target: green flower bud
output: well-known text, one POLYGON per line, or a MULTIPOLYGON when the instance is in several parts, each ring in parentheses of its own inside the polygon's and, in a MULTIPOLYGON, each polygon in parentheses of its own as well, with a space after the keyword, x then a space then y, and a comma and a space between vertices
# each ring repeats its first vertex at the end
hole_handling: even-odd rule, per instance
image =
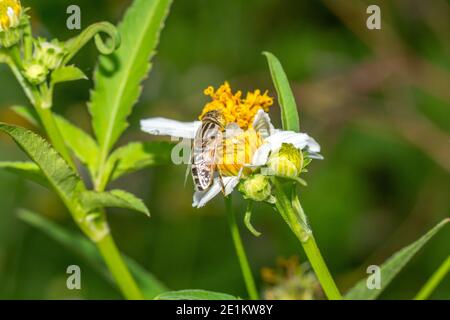
POLYGON ((238 186, 238 190, 242 193, 244 198, 249 200, 258 201, 267 201, 272 202, 271 188, 270 181, 268 177, 260 174, 255 174, 242 181, 238 186))
POLYGON ((17 28, 15 28, 9 30, 5 32, 0 32, 0 47, 9 48, 13 46, 19 42, 22 36, 22 30, 17 28))
POLYGON ((280 177, 293 178, 298 177, 301 171, 303 164, 303 156, 302 152, 291 144, 283 143, 279 151, 272 153, 267 163, 270 173, 280 177))
POLYGON ((31 84, 38 85, 44 82, 45 81, 48 74, 48 69, 43 65, 39 63, 33 62, 24 65, 24 69, 23 74, 25 77, 31 84))
POLYGON ((22 36, 22 31, 20 27, 20 23, 23 11, 19 0, 0 0, 0 46, 8 48, 14 45, 19 42, 22 36))
POLYGON ((53 70, 61 66, 64 57, 67 53, 63 45, 61 45, 59 41, 55 39, 54 41, 48 42, 44 39, 40 38, 35 42, 34 55, 34 60, 44 65, 48 70, 53 70))

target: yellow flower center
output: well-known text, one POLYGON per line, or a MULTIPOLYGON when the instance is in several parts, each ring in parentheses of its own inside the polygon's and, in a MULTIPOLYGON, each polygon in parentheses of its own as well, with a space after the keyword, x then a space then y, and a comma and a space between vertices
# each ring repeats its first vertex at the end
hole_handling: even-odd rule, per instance
POLYGON ((13 28, 18 26, 20 22, 20 17, 22 10, 20 0, 0 0, 0 31, 5 31, 9 29, 9 28, 13 28))
MULTIPOLYGON (((236 176, 245 164, 250 164, 255 151, 261 146, 263 142, 261 136, 252 128, 250 128, 233 137, 224 139, 222 146, 218 148, 218 159, 217 167, 222 176, 236 176)), ((246 169, 242 172, 244 176, 250 173, 251 169, 246 169)))
POLYGON ((208 112, 212 110, 219 110, 224 116, 227 123, 236 123, 244 130, 248 129, 251 125, 256 113, 261 109, 268 113, 270 107, 273 103, 273 98, 269 96, 267 91, 262 95, 260 90, 256 90, 253 92, 248 92, 245 98, 242 98, 242 92, 240 91, 233 93, 228 82, 226 82, 216 90, 211 86, 204 90, 204 94, 211 97, 212 101, 206 104, 199 118, 201 119, 208 112))

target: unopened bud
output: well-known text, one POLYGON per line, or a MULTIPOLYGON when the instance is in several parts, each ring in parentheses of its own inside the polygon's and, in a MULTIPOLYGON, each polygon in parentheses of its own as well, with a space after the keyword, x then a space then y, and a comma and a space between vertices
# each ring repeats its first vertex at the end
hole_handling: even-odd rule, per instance
POLYGON ((298 177, 301 171, 303 164, 303 156, 302 152, 291 144, 283 143, 279 151, 273 153, 269 158, 267 165, 271 174, 282 177, 291 178, 298 177))
POLYGON ((34 63, 25 64, 23 74, 25 77, 31 84, 38 85, 44 82, 45 81, 48 74, 48 69, 43 65, 42 64, 33 62, 34 63))
POLYGON ((56 40, 51 41, 53 42, 48 42, 43 39, 38 39, 35 43, 34 56, 34 60, 42 64, 51 71, 61 66, 63 59, 66 54, 66 49, 56 40))
POLYGON ((268 177, 261 174, 256 174, 250 176, 239 184, 238 190, 242 193, 244 198, 249 200, 258 201, 267 201, 272 202, 271 187, 270 180, 268 177))

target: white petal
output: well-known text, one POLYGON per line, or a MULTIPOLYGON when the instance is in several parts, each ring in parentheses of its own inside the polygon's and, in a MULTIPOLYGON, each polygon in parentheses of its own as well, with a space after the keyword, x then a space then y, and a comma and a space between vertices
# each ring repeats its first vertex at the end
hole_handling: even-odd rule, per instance
POLYGON ((270 144, 266 143, 265 143, 256 150, 253 156, 252 161, 252 165, 257 166, 262 166, 266 164, 268 160, 269 155, 271 151, 271 147, 270 144))
MULTIPOLYGON (((208 190, 201 192, 195 192, 193 198, 193 202, 192 206, 199 208, 205 206, 207 202, 208 202, 221 192, 222 188, 219 178, 215 178, 212 186, 208 190)), ((225 196, 230 195, 239 182, 239 176, 233 176, 231 177, 223 177, 223 181, 225 188, 225 196)))
POLYGON ((298 133, 291 131, 284 131, 280 130, 273 133, 270 137, 266 138, 263 145, 258 148, 253 156, 252 165, 258 166, 262 166, 266 164, 268 160, 270 153, 276 151, 280 149, 283 143, 289 143, 293 145, 297 148, 301 150, 305 149, 318 158, 322 157, 317 153, 320 152, 320 145, 312 138, 308 135, 304 133, 298 133))
POLYGON ((142 130, 153 135, 166 135, 174 137, 183 138, 194 139, 197 131, 201 124, 201 121, 189 122, 182 122, 174 120, 163 118, 149 118, 151 119, 141 120, 141 130, 142 130))
POLYGON ((192 206, 198 208, 202 207, 208 202, 221 192, 221 186, 219 181, 214 180, 213 185, 207 190, 202 192, 198 191, 195 192, 193 196, 193 201, 192 206))
POLYGON ((308 153, 308 157, 312 159, 321 160, 325 159, 324 158, 321 154, 315 153, 313 152, 311 153, 312 152, 308 153))
POLYGON ((318 144, 314 138, 310 137, 309 137, 307 146, 310 153, 319 153, 321 149, 320 145, 318 144))
POLYGON ((7 10, 7 14, 11 22, 15 17, 15 13, 13 8, 12 7, 8 7, 7 10))
POLYGON ((305 133, 298 133, 291 131, 279 131, 269 137, 264 141, 271 145, 271 150, 273 151, 277 150, 281 147, 282 143, 289 143, 293 145, 297 148, 302 150, 306 149, 311 152, 316 153, 320 152, 320 145, 311 137, 305 133))
POLYGON ((274 127, 271 122, 269 115, 261 109, 260 108, 254 118, 254 120, 252 126, 255 130, 255 131, 260 133, 263 138, 266 138, 274 133, 274 127))
POLYGON ((302 133, 298 133, 291 131, 280 131, 268 137, 265 141, 271 145, 271 150, 273 151, 277 150, 281 147, 283 143, 289 143, 293 145, 299 149, 303 149, 307 145, 309 137, 307 134, 302 133))
POLYGON ((223 177, 223 182, 225 186, 225 196, 227 196, 230 194, 231 194, 238 184, 240 179, 240 173, 238 176, 228 177, 223 177))

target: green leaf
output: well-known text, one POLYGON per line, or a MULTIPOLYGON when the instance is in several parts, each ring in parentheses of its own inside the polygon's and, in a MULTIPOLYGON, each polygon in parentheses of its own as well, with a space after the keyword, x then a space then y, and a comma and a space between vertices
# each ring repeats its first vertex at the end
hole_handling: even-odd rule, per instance
POLYGON ((92 175, 97 166, 99 150, 98 146, 96 142, 90 135, 61 116, 56 116, 56 121, 59 129, 67 146, 73 151, 76 156, 80 161, 88 166, 92 175))
POLYGON ((102 189, 111 181, 115 180, 124 175, 142 169, 146 167, 171 163, 171 152, 173 145, 167 142, 132 142, 115 150, 108 159, 105 169, 98 186, 102 189))
POLYGON ((171 163, 171 153, 173 146, 173 144, 166 142, 133 142, 115 150, 108 159, 107 166, 112 181, 126 174, 142 169, 146 167, 171 163))
POLYGON ((147 216, 151 216, 148 209, 143 202, 143 201, 132 194, 122 190, 111 190, 113 191, 104 192, 86 191, 80 194, 80 201, 84 209, 89 212, 98 209, 106 207, 112 207, 129 209, 137 211, 146 214, 147 216))
POLYGON ((282 110, 281 114, 282 116, 282 121, 283 129, 286 130, 298 132, 300 131, 299 116, 298 114, 296 102, 289 83, 288 79, 280 62, 272 53, 268 52, 263 52, 267 59, 269 66, 273 82, 275 87, 277 91, 279 103, 282 110))
POLYGON ((414 300, 425 300, 429 298, 429 297, 444 279, 450 271, 450 254, 444 261, 437 269, 422 287, 419 291, 414 298, 414 300))
MULTIPOLYGON (((58 127, 67 146, 73 151, 75 155, 83 164, 88 165, 92 176, 97 166, 99 150, 97 143, 90 135, 80 128, 76 126, 62 116, 54 114, 58 127)), ((14 112, 34 125, 38 127, 40 126, 40 120, 34 109, 28 108, 24 106, 14 106, 11 107, 14 112)))
MULTIPOLYGON (((48 142, 38 135, 26 129, 6 124, 0 122, 0 130, 9 135, 39 167, 42 173, 46 178, 52 187, 67 206, 72 209, 77 208, 74 200, 79 191, 83 189, 84 185, 78 175, 70 167, 62 157, 52 148, 48 142)), ((72 214, 77 214, 76 218, 81 218, 84 213, 75 209, 72 214)))
POLYGON ((189 289, 187 290, 173 291, 161 293, 154 299, 159 300, 239 300, 239 298, 228 294, 196 289, 189 289))
POLYGON ((40 169, 35 163, 31 162, 0 162, 0 168, 18 175, 23 178, 33 181, 45 187, 49 187, 48 183, 45 177, 42 173, 40 169))
POLYGON ((445 219, 429 231, 423 236, 413 243, 402 249, 389 258, 381 267, 381 289, 368 289, 366 283, 366 279, 362 279, 345 295, 345 299, 360 300, 371 300, 376 299, 396 276, 403 268, 424 245, 439 231, 450 221, 450 219, 445 219))
POLYGON ((119 137, 128 126, 127 119, 140 94, 140 84, 147 75, 151 66, 149 61, 154 54, 159 38, 159 34, 169 10, 171 0, 135 0, 126 13, 124 18, 118 29, 122 38, 122 45, 113 55, 100 57, 99 64, 94 75, 95 87, 91 94, 91 101, 89 105, 93 120, 93 127, 102 152, 101 158, 106 160, 107 154, 119 137))
MULTIPOLYGON (((62 227, 48 219, 39 215, 26 210, 19 210, 19 218, 33 227, 38 229, 43 232, 66 248, 77 254, 87 261, 100 275, 115 287, 115 283, 107 269, 95 245, 81 234, 70 231, 62 227)), ((152 274, 130 258, 122 254, 127 265, 147 299, 151 299, 168 289, 152 274)))
POLYGON ((55 70, 51 73, 51 85, 64 82, 80 80, 84 80, 88 79, 86 75, 78 68, 72 65, 70 66, 66 66, 59 68, 55 70))
POLYGON ((25 106, 21 106, 17 105, 16 106, 12 106, 11 109, 18 115, 33 125, 37 127, 41 126, 40 122, 39 117, 34 109, 25 106))

